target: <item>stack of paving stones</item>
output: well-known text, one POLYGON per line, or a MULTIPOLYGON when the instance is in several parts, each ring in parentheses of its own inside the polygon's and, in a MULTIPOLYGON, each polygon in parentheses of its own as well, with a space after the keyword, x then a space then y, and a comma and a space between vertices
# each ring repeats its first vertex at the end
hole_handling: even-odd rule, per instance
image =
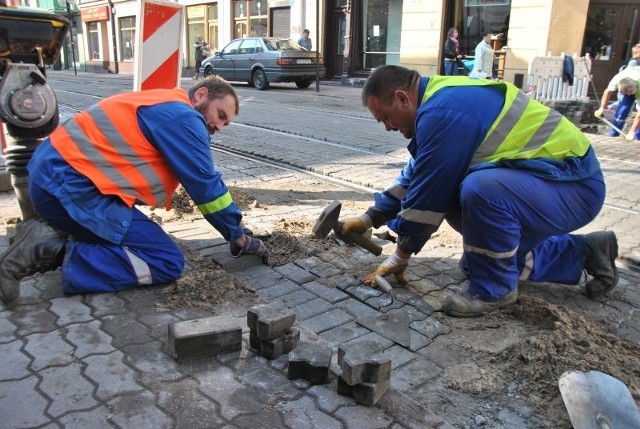
POLYGON ((247 313, 247 324, 250 329, 249 341, 251 348, 255 349, 257 353, 266 358, 272 360, 295 349, 300 339, 300 331, 298 327, 293 326, 296 320, 296 314, 293 310, 285 308, 279 304, 261 304, 250 308, 247 313))
POLYGON ((341 369, 341 374, 338 380, 337 394, 351 397, 357 402, 364 405, 375 405, 378 401, 388 390, 390 386, 391 370, 391 359, 384 354, 384 348, 380 343, 373 341, 358 341, 343 345, 338 348, 338 364, 341 369))
POLYGON ((177 322, 170 324, 168 330, 170 354, 178 361, 185 361, 194 358, 200 358, 242 350, 242 328, 229 318, 218 316, 177 322))

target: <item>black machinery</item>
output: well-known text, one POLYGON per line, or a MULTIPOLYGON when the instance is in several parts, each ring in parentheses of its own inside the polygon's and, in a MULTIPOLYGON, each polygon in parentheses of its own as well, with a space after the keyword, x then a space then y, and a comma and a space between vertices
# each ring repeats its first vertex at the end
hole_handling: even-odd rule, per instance
POLYGON ((28 190, 28 173, 26 167, 39 143, 57 127, 59 118, 57 98, 46 80, 46 66, 54 63, 57 59, 70 27, 70 21, 65 17, 43 10, 6 5, 5 0, 0 0, 0 121, 4 123, 6 128, 6 148, 4 153, 7 171, 11 174, 11 182, 17 197, 23 220, 31 219, 34 215, 33 208, 28 190))

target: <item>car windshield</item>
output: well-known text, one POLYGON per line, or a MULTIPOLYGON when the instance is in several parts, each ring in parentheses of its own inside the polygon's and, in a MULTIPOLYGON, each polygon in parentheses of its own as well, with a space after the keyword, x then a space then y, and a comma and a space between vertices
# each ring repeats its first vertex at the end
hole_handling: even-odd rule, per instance
POLYGON ((266 44, 268 49, 272 51, 297 50, 295 51, 306 51, 306 49, 301 46, 296 42, 292 39, 264 39, 265 44, 266 44))

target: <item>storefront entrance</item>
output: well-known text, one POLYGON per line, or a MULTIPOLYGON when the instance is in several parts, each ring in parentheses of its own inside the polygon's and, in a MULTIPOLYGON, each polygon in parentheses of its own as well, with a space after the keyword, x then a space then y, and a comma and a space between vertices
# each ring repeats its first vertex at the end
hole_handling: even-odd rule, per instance
MULTIPOLYGON (((601 96, 609 81, 631 57, 631 47, 640 42, 640 6, 636 4, 632 5, 611 1, 601 0, 591 4, 589 8, 583 44, 583 54, 589 53, 592 58, 591 72, 597 92, 597 96, 601 96)), ((592 87, 590 92, 594 92, 592 87)))

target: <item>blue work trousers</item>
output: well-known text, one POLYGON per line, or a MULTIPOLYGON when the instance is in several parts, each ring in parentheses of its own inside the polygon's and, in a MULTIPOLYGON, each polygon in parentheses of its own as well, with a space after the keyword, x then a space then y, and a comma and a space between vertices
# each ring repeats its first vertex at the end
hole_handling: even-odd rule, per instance
POLYGON ((160 227, 137 209, 133 207, 131 224, 121 243, 113 244, 99 237, 72 218, 59 200, 31 180, 29 188, 34 207, 38 214, 51 225, 69 234, 71 238, 66 244, 64 261, 62 266, 63 286, 64 293, 82 293, 113 292, 130 288, 143 284, 161 284, 176 280, 181 274, 184 267, 184 257, 180 249, 160 227), (139 270, 134 269, 132 258, 139 261, 151 274, 141 283, 139 270))
MULTIPOLYGON (((635 96, 631 95, 618 94, 618 106, 615 114, 611 122, 616 127, 622 130, 625 124, 627 118, 633 107, 635 100, 635 96)), ((618 132, 612 128, 610 128, 608 134, 613 137, 619 136, 618 132)), ((636 134, 635 138, 640 140, 640 127, 636 134)))
POLYGON ((581 277, 585 259, 584 236, 568 234, 584 226, 594 219, 603 205, 605 193, 605 184, 601 171, 591 177, 577 181, 552 181, 543 179, 522 170, 497 168, 476 171, 466 177, 461 186, 460 198, 447 213, 446 220, 451 226, 462 234, 464 243, 464 258, 470 277, 469 292, 485 301, 497 301, 515 289, 522 274, 530 281, 577 284, 581 277))

